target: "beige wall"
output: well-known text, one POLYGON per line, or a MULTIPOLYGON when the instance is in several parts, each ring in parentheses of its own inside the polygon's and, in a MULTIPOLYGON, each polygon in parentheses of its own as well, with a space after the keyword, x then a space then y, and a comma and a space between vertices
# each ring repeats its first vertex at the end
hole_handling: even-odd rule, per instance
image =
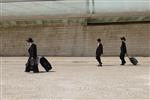
POLYGON ((27 44, 25 40, 29 37, 32 37, 35 41, 38 47, 38 55, 57 56, 95 56, 96 43, 96 39, 100 37, 102 40, 104 47, 104 55, 107 56, 117 56, 119 55, 120 45, 120 37, 124 35, 127 39, 127 45, 128 51, 130 55, 139 56, 150 56, 150 33, 149 26, 150 28, 150 23, 141 24, 143 23, 140 24, 130 24, 114 25, 110 25, 88 26, 77 25, 63 26, 38 26, 18 27, 0 28, 0 36, 1 40, 0 47, 1 47, 0 56, 22 56, 27 55, 27 48, 26 44, 27 44))

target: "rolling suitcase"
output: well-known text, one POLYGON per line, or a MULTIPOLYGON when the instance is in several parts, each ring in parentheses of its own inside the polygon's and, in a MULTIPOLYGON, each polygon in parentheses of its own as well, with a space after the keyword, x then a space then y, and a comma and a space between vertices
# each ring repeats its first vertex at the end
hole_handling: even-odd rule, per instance
POLYGON ((130 61, 133 65, 137 65, 138 64, 138 60, 134 57, 130 57, 129 59, 130 61))
POLYGON ((52 69, 52 67, 48 60, 44 57, 41 57, 40 59, 40 63, 44 68, 47 72, 52 69))
POLYGON ((138 63, 138 60, 134 57, 129 57, 128 53, 127 52, 127 56, 132 64, 135 65, 139 64, 138 63))

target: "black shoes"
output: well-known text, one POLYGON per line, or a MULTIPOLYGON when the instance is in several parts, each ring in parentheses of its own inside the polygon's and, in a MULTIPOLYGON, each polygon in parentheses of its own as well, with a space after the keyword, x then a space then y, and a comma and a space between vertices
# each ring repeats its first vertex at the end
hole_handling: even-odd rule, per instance
POLYGON ((102 64, 99 64, 98 67, 102 67, 102 64))
POLYGON ((34 73, 39 73, 39 71, 34 71, 34 73))
POLYGON ((125 65, 126 62, 123 63, 119 65, 125 65))

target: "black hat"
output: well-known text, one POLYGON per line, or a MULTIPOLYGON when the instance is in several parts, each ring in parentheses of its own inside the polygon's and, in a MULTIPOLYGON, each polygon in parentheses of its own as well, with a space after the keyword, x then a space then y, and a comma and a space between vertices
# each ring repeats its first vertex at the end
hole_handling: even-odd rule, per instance
POLYGON ((25 40, 30 43, 34 42, 32 38, 28 38, 28 40, 25 40))
POLYGON ((101 42, 101 39, 99 38, 96 40, 99 42, 101 42))
POLYGON ((121 37, 120 39, 126 41, 126 38, 125 37, 121 37))

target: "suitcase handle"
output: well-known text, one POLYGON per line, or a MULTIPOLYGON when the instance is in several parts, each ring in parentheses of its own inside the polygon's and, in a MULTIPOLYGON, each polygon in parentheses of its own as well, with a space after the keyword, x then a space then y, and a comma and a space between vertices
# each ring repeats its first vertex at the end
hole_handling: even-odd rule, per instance
POLYGON ((126 53, 127 57, 130 58, 128 53, 126 53))

